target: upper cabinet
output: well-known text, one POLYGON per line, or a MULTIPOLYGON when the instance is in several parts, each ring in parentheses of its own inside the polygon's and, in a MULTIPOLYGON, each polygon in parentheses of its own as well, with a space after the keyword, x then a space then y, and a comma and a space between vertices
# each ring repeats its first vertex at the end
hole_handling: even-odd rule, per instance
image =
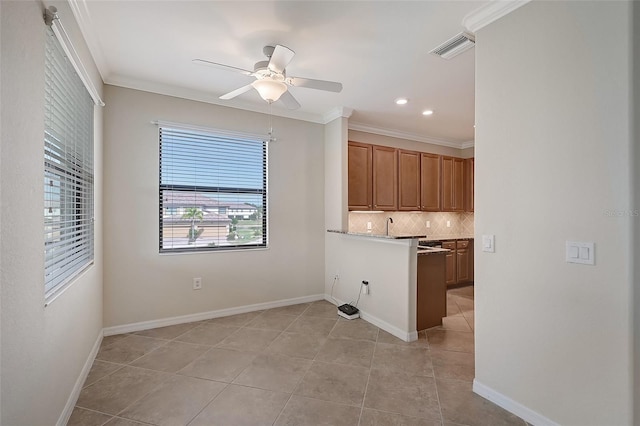
POLYGON ((397 149, 393 148, 373 145, 372 150, 373 168, 373 209, 377 210, 394 211, 398 209, 397 197, 398 191, 398 180, 397 149))
POLYGON ((474 158, 464 159, 465 165, 464 171, 465 189, 465 197, 464 199, 465 211, 472 212, 474 211, 474 158))
POLYGON ((349 210, 419 211, 473 211, 474 160, 406 150, 354 142, 348 142, 348 198, 349 210))
POLYGON ((464 159, 453 157, 442 157, 442 206, 444 211, 464 211, 464 159))
POLYGON ((441 157, 435 154, 421 153, 421 206, 420 210, 427 211, 442 211, 441 196, 441 157))
POLYGON ((372 173, 372 146, 349 141, 348 148, 348 200, 349 210, 372 210, 372 190, 373 186, 372 173))
POLYGON ((412 151, 398 150, 398 186, 398 210, 403 211, 415 211, 421 209, 421 153, 412 151))

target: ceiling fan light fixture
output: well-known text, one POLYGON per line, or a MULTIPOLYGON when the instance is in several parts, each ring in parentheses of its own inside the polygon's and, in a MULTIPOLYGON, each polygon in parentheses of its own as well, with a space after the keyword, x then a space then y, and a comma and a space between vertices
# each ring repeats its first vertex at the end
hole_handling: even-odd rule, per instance
POLYGON ((281 95, 287 91, 287 87, 285 83, 276 80, 270 79, 260 79, 253 82, 252 85, 258 92, 261 97, 266 101, 270 103, 277 101, 281 96, 281 95))

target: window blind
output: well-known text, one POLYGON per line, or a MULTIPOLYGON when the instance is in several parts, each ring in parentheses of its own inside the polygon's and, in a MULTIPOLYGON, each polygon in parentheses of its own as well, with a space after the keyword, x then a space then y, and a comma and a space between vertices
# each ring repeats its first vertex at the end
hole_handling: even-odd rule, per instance
POLYGON ((164 127, 159 129, 159 225, 159 248, 161 252, 208 251, 260 248, 267 246, 267 142, 250 138, 234 137, 204 131, 164 127))
POLYGON ((44 195, 45 298, 49 298, 63 288, 76 276, 92 263, 94 258, 93 191, 93 100, 65 54, 63 48, 51 29, 46 27, 45 70, 44 195))

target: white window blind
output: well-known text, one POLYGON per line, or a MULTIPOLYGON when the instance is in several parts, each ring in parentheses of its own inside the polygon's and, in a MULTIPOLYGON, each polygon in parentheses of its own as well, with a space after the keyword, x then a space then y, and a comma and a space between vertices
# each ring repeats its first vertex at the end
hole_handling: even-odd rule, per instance
POLYGON ((93 114, 94 102, 51 29, 46 27, 45 82, 44 185, 45 281, 45 297, 49 299, 92 263, 94 258, 93 191, 93 114))
POLYGON ((267 142, 255 138, 228 136, 205 131, 159 126, 159 226, 159 252, 175 252, 233 250, 267 247, 267 142))

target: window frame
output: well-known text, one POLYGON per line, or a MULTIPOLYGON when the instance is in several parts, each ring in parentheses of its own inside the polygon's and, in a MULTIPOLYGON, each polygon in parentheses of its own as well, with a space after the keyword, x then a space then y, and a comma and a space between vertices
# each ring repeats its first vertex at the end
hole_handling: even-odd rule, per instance
MULTIPOLYGON (((268 146, 268 139, 263 135, 230 131, 212 128, 169 122, 157 121, 153 123, 158 125, 158 209, 158 249, 160 255, 191 254, 214 252, 243 251, 265 250, 269 248, 269 205, 268 146), (196 245, 190 247, 164 248, 163 228, 164 224, 163 214, 165 210, 163 192, 170 191, 188 194, 227 194, 231 195, 242 194, 253 195, 260 194, 262 202, 262 216, 261 220, 262 242, 257 244, 245 244, 208 246, 196 245), (162 134, 163 130, 177 132, 189 133, 203 139, 207 136, 212 137, 204 143, 214 143, 218 140, 236 140, 242 143, 252 143, 261 144, 262 150, 262 186, 259 190, 244 188, 228 188, 216 186, 171 184, 163 183, 162 171, 163 163, 162 134)), ((226 208, 226 216, 233 209, 226 208)))

